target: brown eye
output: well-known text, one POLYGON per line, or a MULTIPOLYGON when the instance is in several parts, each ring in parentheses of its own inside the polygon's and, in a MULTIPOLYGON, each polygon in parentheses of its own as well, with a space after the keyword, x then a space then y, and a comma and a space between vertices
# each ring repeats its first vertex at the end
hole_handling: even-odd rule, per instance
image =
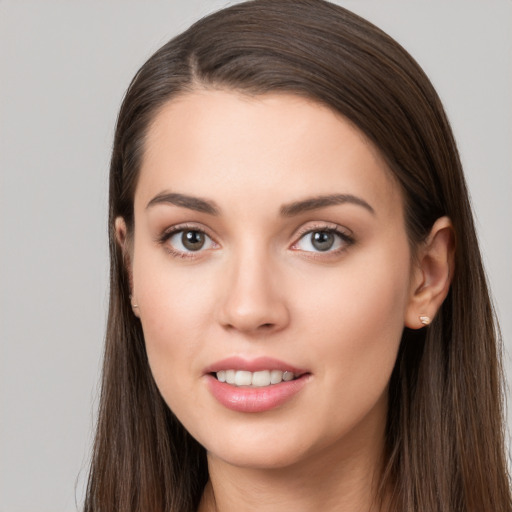
POLYGON ((205 241, 205 234, 201 232, 192 230, 183 231, 181 237, 181 241, 184 248, 190 251, 197 251, 203 248, 205 241))
POLYGON ((177 254, 184 255, 202 252, 208 249, 212 249, 217 247, 217 244, 204 232, 198 229, 178 229, 161 241, 167 246, 167 247, 170 252, 177 254))

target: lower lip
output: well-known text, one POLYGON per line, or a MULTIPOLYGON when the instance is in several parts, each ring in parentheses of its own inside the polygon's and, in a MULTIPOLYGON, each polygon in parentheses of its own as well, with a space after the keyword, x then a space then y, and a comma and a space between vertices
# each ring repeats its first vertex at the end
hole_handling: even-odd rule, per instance
POLYGON ((264 412, 278 407, 284 404, 293 397, 303 388, 307 381, 309 374, 305 374, 295 380, 283 382, 263 387, 238 387, 219 381, 211 375, 206 375, 209 389, 213 396, 225 407, 231 410, 239 412, 264 412))

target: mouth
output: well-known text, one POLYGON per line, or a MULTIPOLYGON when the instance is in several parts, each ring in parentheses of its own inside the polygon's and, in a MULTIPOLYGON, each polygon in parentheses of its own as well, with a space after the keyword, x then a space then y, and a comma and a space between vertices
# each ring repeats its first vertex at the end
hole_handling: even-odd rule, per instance
POLYGON ((232 357, 216 363, 205 369, 207 386, 214 398, 223 406, 237 412, 265 412, 279 407, 292 400, 310 381, 311 373, 275 359, 265 357, 249 360, 238 357, 232 357))
POLYGON ((286 370, 262 370, 253 372, 245 370, 228 369, 210 373, 214 377, 220 382, 229 384, 238 387, 248 387, 257 388, 270 386, 279 384, 283 382, 289 382, 298 378, 304 374, 296 374, 293 372, 286 370))

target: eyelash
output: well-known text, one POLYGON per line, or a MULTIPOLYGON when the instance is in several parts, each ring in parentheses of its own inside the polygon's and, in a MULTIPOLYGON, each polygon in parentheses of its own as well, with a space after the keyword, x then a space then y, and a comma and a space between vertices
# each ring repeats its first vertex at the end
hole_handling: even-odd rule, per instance
MULTIPOLYGON (((301 251, 311 258, 326 258, 338 255, 346 250, 355 243, 355 238, 337 225, 320 224, 319 225, 309 226, 298 232, 296 236, 296 241, 289 247, 297 252, 301 251), (341 240, 342 246, 334 250, 318 251, 302 251, 296 247, 307 235, 313 233, 324 233, 333 234, 341 240)), ((165 230, 156 240, 160 245, 164 246, 165 250, 173 257, 182 259, 197 258, 200 253, 205 252, 202 248, 197 251, 188 251, 188 252, 177 250, 167 243, 174 235, 188 231, 200 233, 207 237, 216 246, 220 245, 214 239, 204 228, 194 225, 178 225, 165 230)))

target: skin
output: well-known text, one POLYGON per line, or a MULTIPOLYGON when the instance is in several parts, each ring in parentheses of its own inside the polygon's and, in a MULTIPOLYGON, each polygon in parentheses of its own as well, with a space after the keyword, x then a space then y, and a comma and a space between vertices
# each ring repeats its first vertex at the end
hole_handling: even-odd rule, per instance
POLYGON ((420 315, 434 316, 448 290, 452 266, 453 238, 448 218, 437 221, 428 240, 412 255, 405 228, 401 190, 375 148, 347 120, 313 101, 287 94, 251 97, 230 91, 199 90, 169 101, 156 117, 148 133, 140 176, 135 195, 135 231, 129 237, 123 219, 115 220, 118 239, 128 255, 134 310, 142 323, 150 366, 164 399, 187 429, 207 449, 210 479, 199 510, 235 511, 274 510, 292 506, 295 511, 324 510, 377 511, 372 499, 382 462, 387 404, 387 389, 404 326, 421 329, 420 315), (210 393, 203 370, 210 364, 230 356, 275 358, 308 371, 307 383, 298 394, 278 408, 258 413, 235 412, 224 407, 210 393), (352 202, 325 206, 282 216, 283 205, 331 194, 349 195, 365 202, 371 208, 352 202), (215 203, 218 215, 166 202, 149 202, 166 193, 178 193, 215 203), (163 234, 172 228, 206 232, 206 243, 200 251, 185 251, 179 234, 165 240, 163 234), (334 235, 333 250, 317 251, 307 232, 338 228, 342 236, 334 235))

